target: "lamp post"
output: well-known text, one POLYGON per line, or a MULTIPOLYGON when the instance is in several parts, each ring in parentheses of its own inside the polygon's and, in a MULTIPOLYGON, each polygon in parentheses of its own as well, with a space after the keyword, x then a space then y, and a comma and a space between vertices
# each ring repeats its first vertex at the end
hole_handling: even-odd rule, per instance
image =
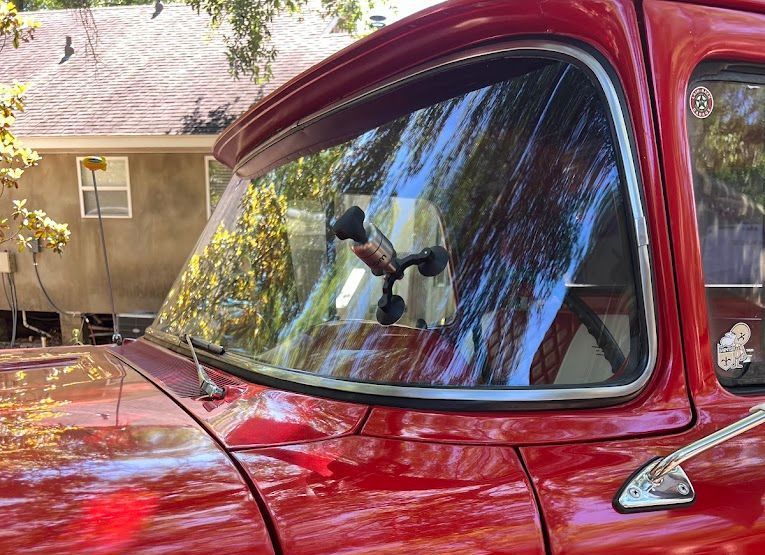
POLYGON ((112 341, 118 345, 122 344, 122 337, 119 331, 119 323, 115 305, 112 282, 105 239, 105 236, 101 211, 100 200, 97 185, 96 170, 106 171, 107 167, 107 163, 105 158, 101 156, 87 156, 82 161, 83 166, 91 172, 96 203, 97 209, 100 233, 100 239, 104 260, 113 319, 113 332, 112 341))

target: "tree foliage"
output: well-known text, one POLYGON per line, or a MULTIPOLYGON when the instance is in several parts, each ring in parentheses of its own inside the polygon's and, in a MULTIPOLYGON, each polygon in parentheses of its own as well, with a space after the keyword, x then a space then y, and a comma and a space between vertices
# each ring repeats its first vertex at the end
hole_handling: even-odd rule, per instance
MULTIPOLYGON (((707 119, 688 118, 696 181, 710 186, 714 182, 728 189, 728 194, 734 191, 745 196, 761 206, 765 206, 765 191, 762 186, 765 180, 765 93, 761 87, 750 87, 737 83, 707 83, 714 93, 715 102, 713 114, 707 119)), ((732 204, 728 208, 734 209, 734 213, 741 210, 732 204)), ((716 195, 726 196, 718 189, 716 195)))
POLYGON ((181 276, 168 295, 172 301, 167 302, 158 318, 177 333, 190 330, 202 337, 228 336, 230 344, 246 345, 254 353, 272 347, 278 338, 278 332, 291 321, 299 309, 297 286, 290 251, 287 215, 289 201, 298 198, 305 203, 324 204, 335 194, 335 185, 331 178, 333 170, 343 152, 339 147, 296 161, 246 185, 246 189, 239 202, 235 223, 230 227, 221 221, 206 245, 192 256, 181 276))
MULTIPOLYGON (((23 145, 13 132, 12 127, 16 120, 17 114, 24 110, 24 94, 27 86, 17 82, 11 84, 0 84, 0 196, 8 189, 15 189, 19 187, 19 181, 26 170, 38 164, 41 158, 35 151, 23 145)), ((14 201, 11 216, 13 225, 9 222, 9 218, 0 219, 0 243, 15 239, 20 251, 31 247, 33 241, 39 241, 42 247, 61 253, 69 240, 70 234, 67 224, 61 224, 54 221, 42 210, 29 210, 26 206, 26 200, 14 201)), ((13 3, 0 1, 0 51, 9 44, 15 49, 32 39, 37 23, 21 16, 13 3)))
MULTIPOLYGON (((297 13, 309 4, 309 0, 273 0, 263 1, 241 0, 186 0, 197 12, 205 12, 211 17, 212 25, 218 28, 224 26, 228 29, 223 35, 228 50, 227 55, 231 72, 235 77, 248 76, 257 81, 268 81, 271 76, 270 66, 278 54, 277 46, 271 42, 270 26, 276 16, 285 13, 297 13)), ((327 17, 337 17, 339 28, 352 33, 361 19, 366 3, 359 0, 322 0, 322 6, 327 17)))

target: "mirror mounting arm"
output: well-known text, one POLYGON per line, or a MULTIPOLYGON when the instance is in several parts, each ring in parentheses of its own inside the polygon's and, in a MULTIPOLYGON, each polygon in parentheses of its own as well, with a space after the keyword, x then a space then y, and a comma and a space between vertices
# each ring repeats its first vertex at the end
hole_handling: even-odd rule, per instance
MULTIPOLYGON (((395 259, 396 271, 385 275, 382 295, 377 304, 378 309, 376 316, 379 323, 383 325, 391 325, 400 319, 405 310, 405 303, 402 297, 393 294, 393 284, 404 277, 404 271, 412 266, 417 266, 421 273, 427 276, 427 272, 438 268, 440 258, 446 259, 448 255, 443 247, 436 246, 424 249, 418 253, 409 255, 401 259, 395 259)), ((436 274, 442 272, 443 267, 436 274)))
POLYGON ((680 507, 690 505, 695 499, 695 491, 681 464, 702 453, 751 429, 765 423, 765 403, 752 407, 749 415, 727 426, 678 449, 666 456, 654 458, 642 467, 629 478, 618 491, 613 502, 614 509, 622 513, 627 513, 680 507))

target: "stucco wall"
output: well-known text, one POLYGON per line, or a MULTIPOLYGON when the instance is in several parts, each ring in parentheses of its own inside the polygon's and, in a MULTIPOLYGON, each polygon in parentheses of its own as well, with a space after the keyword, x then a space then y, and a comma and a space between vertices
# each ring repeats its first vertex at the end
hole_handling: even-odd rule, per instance
MULTIPOLYGON (((118 312, 156 312, 193 246, 206 221, 205 155, 200 153, 112 154, 112 156, 128 156, 132 202, 132 219, 103 219, 118 312)), ((45 250, 38 257, 42 280, 56 303, 66 311, 111 313, 96 218, 82 219, 80 210, 76 158, 86 154, 44 154, 40 165, 27 171, 23 177, 18 191, 6 191, 0 201, 5 215, 9 212, 11 198, 27 198, 29 207, 44 209, 54 220, 69 223, 73 238, 62 256, 45 250)), ((35 278, 31 252, 16 253, 16 281, 20 309, 49 311, 53 310, 44 298, 35 278)), ((6 299, 0 294, 0 308, 9 309, 6 299)), ((15 250, 15 245, 5 243, 0 249, 15 250)))

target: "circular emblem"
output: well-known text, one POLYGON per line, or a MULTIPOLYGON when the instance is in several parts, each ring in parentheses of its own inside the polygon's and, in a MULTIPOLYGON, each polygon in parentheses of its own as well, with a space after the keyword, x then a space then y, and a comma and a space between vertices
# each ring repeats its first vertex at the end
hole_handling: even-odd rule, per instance
POLYGON ((699 86, 692 90, 689 101, 690 110, 696 118, 703 119, 707 118, 712 113, 714 106, 714 100, 711 91, 705 87, 699 86))

